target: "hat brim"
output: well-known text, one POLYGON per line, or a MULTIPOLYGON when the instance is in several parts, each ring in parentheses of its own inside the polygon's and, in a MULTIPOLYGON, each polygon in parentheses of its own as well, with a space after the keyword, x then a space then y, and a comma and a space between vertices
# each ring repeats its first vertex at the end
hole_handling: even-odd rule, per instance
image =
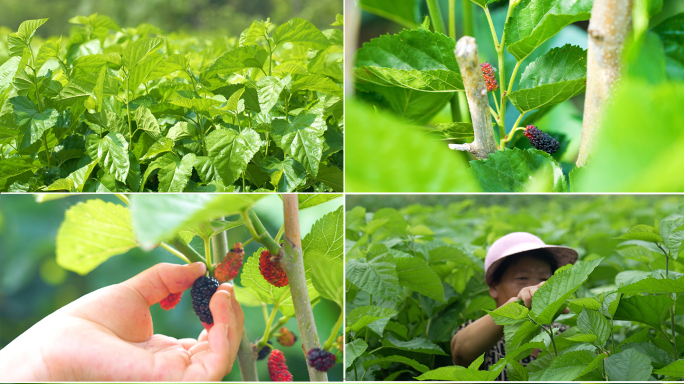
POLYGON ((545 245, 533 244, 531 247, 529 242, 516 247, 504 256, 500 258, 490 265, 486 272, 485 279, 486 284, 490 287, 493 283, 493 275, 500 265, 502 261, 508 257, 536 250, 543 250, 548 252, 556 260, 558 268, 562 267, 568 264, 575 264, 578 259, 578 255, 577 251, 569 247, 553 245, 545 245))

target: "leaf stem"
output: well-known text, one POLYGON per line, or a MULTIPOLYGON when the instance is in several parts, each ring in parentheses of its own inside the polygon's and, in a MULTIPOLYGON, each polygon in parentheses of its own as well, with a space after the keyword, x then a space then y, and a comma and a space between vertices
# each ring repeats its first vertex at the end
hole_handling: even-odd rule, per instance
POLYGON ((329 337, 325 342, 323 346, 323 350, 329 351, 337 338, 337 334, 339 330, 342 325, 344 318, 344 311, 341 310, 337 321, 331 330, 331 333, 329 337))
POLYGON ((277 234, 276 235, 275 239, 276 243, 280 243, 280 240, 284 232, 284 223, 280 228, 277 234))
POLYGON ((279 253, 280 247, 271 237, 266 230, 256 214, 251 208, 246 211, 242 211, 241 215, 246 226, 252 235, 253 239, 265 246, 271 254, 276 255, 279 253))
MULTIPOLYGON (((508 95, 506 89, 505 65, 504 56, 505 44, 506 30, 504 29, 500 43, 497 48, 500 80, 501 97, 499 129, 500 140, 504 138, 506 134, 505 123, 505 116, 507 100, 508 95)), ((509 5, 505 21, 506 23, 517 3, 511 2, 509 5)))
POLYGON ((175 256, 176 256, 185 262, 185 263, 189 264, 192 262, 181 253, 169 245, 163 242, 161 243, 160 244, 160 248, 161 247, 169 252, 175 256))
POLYGON ((213 276, 214 267, 212 261, 211 247, 210 238, 205 238, 204 240, 205 252, 205 256, 206 260, 207 270, 210 274, 210 276, 213 276))
POLYGON ((439 5, 437 0, 426 0, 430 17, 432 21, 434 28, 435 32, 444 34, 445 35, 447 34, 439 5))
POLYGON ((170 241, 171 244, 189 260, 192 262, 202 262, 206 264, 206 260, 193 248, 189 245, 182 242, 177 238, 170 241))
POLYGON ((490 28, 495 46, 495 48, 498 52, 499 48, 499 43, 496 31, 489 11, 487 7, 483 7, 483 9, 487 18, 490 28))
POLYGON ((266 324, 265 331, 262 337, 259 341, 257 345, 257 349, 260 349, 266 345, 270 336, 271 327, 274 319, 277 312, 277 306, 275 303, 274 306, 271 311, 270 315, 266 324))
POLYGON ((126 106, 128 122, 129 132, 129 145, 132 151, 133 142, 132 144, 132 128, 130 110, 129 106, 130 98, 130 77, 126 73, 127 78, 126 79, 127 83, 126 88, 126 106))
POLYGON ((512 75, 510 79, 509 84, 507 91, 507 93, 509 96, 512 91, 513 82, 514 82, 517 72, 522 62, 523 61, 517 61, 512 73, 512 75))
POLYGON ((501 140, 501 149, 503 149, 507 147, 507 145, 512 139, 515 133, 519 130, 523 130, 526 129, 522 127, 518 127, 518 125, 526 113, 527 112, 522 112, 524 113, 520 114, 513 127, 513 128, 509 134, 505 138, 501 140))
POLYGON ((123 194, 121 194, 119 193, 114 195, 118 198, 128 206, 130 206, 130 202, 128 198, 123 194))
POLYGON ((449 36, 455 40, 456 40, 456 33, 455 12, 455 0, 449 0, 448 4, 449 20, 449 36))

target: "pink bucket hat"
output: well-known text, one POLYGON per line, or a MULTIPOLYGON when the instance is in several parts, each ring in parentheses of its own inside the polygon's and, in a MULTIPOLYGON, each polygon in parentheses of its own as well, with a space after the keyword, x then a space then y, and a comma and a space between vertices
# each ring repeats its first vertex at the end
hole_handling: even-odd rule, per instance
POLYGON ((484 265, 485 269, 485 280, 487 285, 491 286, 494 273, 505 257, 529 251, 543 249, 553 256, 556 260, 559 268, 568 264, 574 264, 578 258, 578 253, 573 249, 568 247, 553 245, 547 245, 538 237, 529 233, 523 232, 515 232, 504 236, 495 241, 487 252, 484 265))

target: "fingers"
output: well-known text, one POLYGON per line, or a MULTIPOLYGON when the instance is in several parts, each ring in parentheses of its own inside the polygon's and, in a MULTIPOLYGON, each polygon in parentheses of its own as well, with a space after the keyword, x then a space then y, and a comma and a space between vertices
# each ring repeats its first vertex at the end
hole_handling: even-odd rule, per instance
POLYGON ((186 265, 181 265, 165 263, 158 264, 144 271, 130 279, 122 283, 135 289, 143 298, 149 307, 167 297, 171 293, 176 293, 191 288, 194 281, 206 272, 206 264, 199 262, 186 265))
POLYGON ((232 284, 222 284, 213 296, 210 302, 210 308, 214 321, 209 330, 203 331, 200 335, 198 343, 189 350, 192 354, 191 365, 188 369, 186 379, 195 380, 219 380, 232 370, 242 334, 242 327, 244 320, 241 310, 237 304, 241 319, 239 321, 234 305, 235 300, 232 284))

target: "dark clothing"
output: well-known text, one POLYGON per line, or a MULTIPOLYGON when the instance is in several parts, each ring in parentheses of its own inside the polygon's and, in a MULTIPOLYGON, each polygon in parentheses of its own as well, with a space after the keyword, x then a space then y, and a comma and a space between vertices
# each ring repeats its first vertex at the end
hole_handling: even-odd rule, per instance
MULTIPOLYGON (((505 350, 505 339, 503 336, 489 351, 485 353, 483 364, 478 368, 481 370, 489 370, 489 368, 497 363, 500 359, 505 358, 506 353, 505 350)), ((505 367, 495 381, 508 381, 507 369, 505 367)), ((559 332, 565 332, 569 327, 559 323, 552 323, 552 328, 559 328, 559 332)), ((524 366, 536 359, 532 356, 528 356, 519 361, 524 366)), ((467 326, 474 322, 476 320, 469 320, 457 329, 456 333, 467 326)))

